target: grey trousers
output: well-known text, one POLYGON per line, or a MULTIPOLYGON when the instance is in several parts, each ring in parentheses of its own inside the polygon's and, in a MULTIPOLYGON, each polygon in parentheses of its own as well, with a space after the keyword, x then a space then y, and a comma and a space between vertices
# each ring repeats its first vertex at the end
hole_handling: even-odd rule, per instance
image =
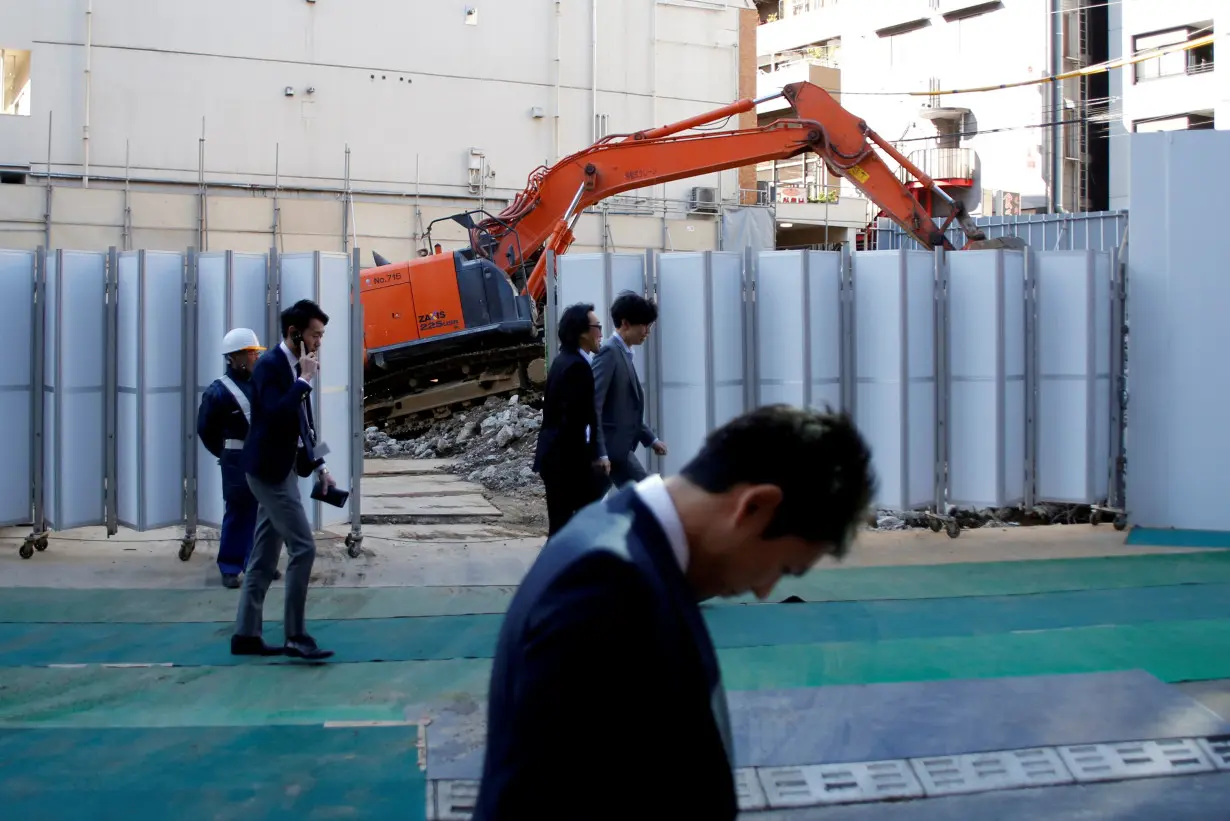
POLYGON ((310 576, 315 557, 315 543, 299 491, 298 477, 293 470, 281 483, 268 484, 248 474, 247 482, 259 505, 254 542, 240 592, 235 634, 242 636, 260 636, 262 632, 263 603, 275 571, 282 544, 286 545, 289 559, 284 577, 285 593, 284 635, 287 640, 305 635, 305 608, 310 576))
POLYGON ((624 459, 611 458, 611 471, 607 480, 608 484, 606 490, 617 490, 629 482, 639 482, 648 475, 646 470, 637 457, 634 451, 630 451, 624 459))

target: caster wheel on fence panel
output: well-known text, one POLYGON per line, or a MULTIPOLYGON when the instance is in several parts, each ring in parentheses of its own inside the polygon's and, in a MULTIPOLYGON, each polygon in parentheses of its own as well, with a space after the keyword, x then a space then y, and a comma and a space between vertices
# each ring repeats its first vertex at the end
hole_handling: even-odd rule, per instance
POLYGON ((45 536, 39 536, 34 542, 35 549, 40 552, 47 550, 48 546, 48 538, 45 536))
POLYGON ((1102 521, 1102 515, 1100 510, 1095 510, 1091 512, 1089 522, 1091 526, 1098 526, 1102 521))
POLYGON ((26 560, 30 559, 34 554, 34 542, 28 539, 23 542, 19 549, 19 555, 21 559, 26 560))
POLYGON ((348 535, 345 540, 347 551, 347 555, 352 558, 356 558, 361 554, 362 548, 362 537, 356 537, 352 535, 348 535))
POLYGON ((955 539, 959 537, 961 530, 959 522, 955 518, 948 521, 946 527, 947 534, 950 538, 955 539))
POLYGON ((190 560, 195 548, 195 539, 185 538, 182 542, 178 554, 178 556, 181 561, 186 562, 190 560))
POLYGON ((1119 515, 1114 519, 1113 524, 1114 530, 1122 532, 1127 528, 1127 519, 1126 515, 1119 515))
POLYGON ((944 529, 944 525, 943 521, 935 517, 930 517, 928 525, 931 531, 935 533, 939 533, 944 529))

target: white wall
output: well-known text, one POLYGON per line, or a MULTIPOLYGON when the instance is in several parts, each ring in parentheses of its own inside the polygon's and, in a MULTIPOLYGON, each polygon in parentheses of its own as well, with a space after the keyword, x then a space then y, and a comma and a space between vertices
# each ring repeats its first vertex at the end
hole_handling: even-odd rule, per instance
POLYGON ((1230 428, 1225 421, 1230 399, 1230 371, 1224 365, 1224 353, 1230 349, 1230 327, 1225 320, 1225 306, 1230 303, 1230 288, 1223 245, 1216 241, 1222 223, 1218 198, 1230 183, 1230 133, 1209 130, 1131 135, 1131 218, 1133 226, 1128 262, 1128 315, 1131 329, 1128 356, 1130 402, 1127 417, 1127 505, 1133 524, 1149 527, 1230 530, 1230 484, 1226 480, 1226 454, 1230 453, 1230 428))
MULTIPOLYGON (((344 174, 344 147, 352 148, 352 178, 356 189, 410 191, 418 181, 424 195, 469 197, 467 163, 470 146, 482 148, 494 173, 488 197, 503 198, 522 188, 531 169, 591 144, 593 124, 593 10, 597 8, 597 113, 608 115, 610 132, 634 131, 724 105, 737 97, 738 4, 651 0, 499 0, 495 2, 376 0, 353 2, 286 0, 215 0, 187 3, 160 0, 102 0, 93 4, 90 169, 93 175, 122 176, 128 142, 135 174, 195 183, 199 140, 205 118, 206 170, 210 181, 272 183, 277 143, 285 185, 338 186, 344 174), (465 7, 478 7, 478 25, 465 25, 465 7), (543 119, 530 117, 534 106, 544 108, 543 119)), ((52 168, 79 174, 84 160, 86 0, 0 0, 0 46, 32 49, 33 105, 31 117, 0 117, 0 165, 46 164, 48 115, 53 112, 52 168)), ((688 185, 719 185, 714 175, 669 187, 681 199, 688 185)), ((721 182, 727 192, 736 188, 733 170, 721 182)))
MULTIPOLYGON (((1111 109, 1122 112, 1122 117, 1111 121, 1111 144, 1110 209, 1127 208, 1130 195, 1131 166, 1130 146, 1134 143, 1124 135, 1132 133, 1134 124, 1140 120, 1206 110, 1214 110, 1216 129, 1230 129, 1230 73, 1224 66, 1224 47, 1214 71, 1206 74, 1169 76, 1135 83, 1135 66, 1111 71, 1111 95, 1122 100, 1111 109)), ((1139 35, 1210 20, 1214 20, 1214 33, 1220 36, 1230 17, 1226 12, 1227 5, 1219 0, 1123 0, 1108 7, 1110 59, 1131 56, 1134 52, 1134 38, 1139 35)))
MULTIPOLYGON (((936 77, 942 89, 984 86, 1042 77, 1048 73, 1048 17, 1043 0, 1004 0, 1004 8, 974 17, 948 22, 926 0, 891 0, 873 15, 864 13, 863 3, 842 3, 759 27, 757 52, 762 56, 786 51, 823 39, 841 37, 842 104, 885 138, 894 141, 935 135, 934 126, 919 116, 927 96, 882 95, 886 92, 927 92, 929 78, 936 77), (893 37, 878 37, 875 30, 926 17, 931 24, 921 29, 893 37)), ((961 143, 979 152, 982 187, 1018 192, 1025 197, 1046 197, 1044 151, 1046 130, 1031 128, 979 135, 961 143)), ((970 108, 980 131, 1034 125, 1048 120, 1044 85, 983 93, 941 96, 939 106, 970 108)), ((935 146, 935 141, 920 140, 899 145, 905 153, 935 146)), ((949 2, 940 11, 969 3, 949 2)))

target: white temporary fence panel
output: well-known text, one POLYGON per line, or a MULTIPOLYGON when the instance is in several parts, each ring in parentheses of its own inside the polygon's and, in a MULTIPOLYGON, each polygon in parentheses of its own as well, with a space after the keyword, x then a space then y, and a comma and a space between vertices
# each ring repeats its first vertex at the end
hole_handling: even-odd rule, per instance
POLYGON ((809 251, 769 251, 759 253, 756 263, 755 319, 756 405, 784 403, 799 407, 840 410, 843 406, 842 385, 843 360, 842 281, 843 255, 837 252, 809 251))
MULTIPOLYGON (((1225 419, 1230 402, 1230 369, 1224 365, 1225 352, 1230 349, 1230 323, 1225 315, 1230 293, 1225 248, 1219 238, 1224 229, 1222 198, 1230 183, 1230 133, 1223 125, 1216 129, 1126 135, 1117 139, 1130 141, 1130 209, 1139 239, 1127 256, 1127 282, 1131 318, 1129 364, 1131 393, 1127 435, 1130 461, 1127 479, 1127 507, 1133 526, 1230 531, 1230 485, 1226 480, 1226 458, 1230 451, 1230 426, 1225 419)), ((1226 67, 1220 66, 1222 100, 1226 100, 1226 67)))
POLYGON ((180 524, 184 518, 184 355, 184 254, 171 252, 133 251, 118 255, 116 446, 116 509, 119 524, 140 531, 180 524))
POLYGON ((868 251, 853 255, 855 335, 856 420, 873 453, 873 461, 880 480, 878 506, 902 511, 932 505, 936 496, 936 391, 935 256, 927 251, 868 251))
MULTIPOLYGON (((263 346, 270 347, 278 344, 277 329, 267 329, 268 256, 261 254, 245 254, 229 252, 201 253, 197 259, 197 329, 196 366, 197 380, 195 406, 199 408, 203 393, 213 381, 224 374, 226 365, 222 349, 222 338, 233 328, 246 327, 256 331, 263 346)), ((220 527, 224 510, 221 476, 217 460, 198 442, 196 489, 198 522, 215 528, 220 527)))
POLYGON ((10 337, 0 356, 0 418, 5 422, 0 428, 0 461, 6 468, 0 481, 0 525, 24 524, 32 521, 34 459, 37 452, 34 436, 33 402, 35 353, 34 347, 35 333, 33 312, 37 258, 35 252, 0 250, 0 325, 10 337))
POLYGON ((662 459, 661 473, 672 476, 698 453, 707 433, 742 413, 746 407, 743 255, 735 252, 665 253, 657 259, 660 320, 657 327, 661 366, 660 436, 669 446, 669 454, 662 459))
POLYGON ((1058 251, 1033 254, 1031 275, 1036 284, 1036 338, 1038 381, 1036 428, 1036 498, 1042 502, 1091 503, 1106 499, 1110 474, 1111 314, 1111 253, 1090 251, 1058 251))
POLYGON ((106 467, 106 423, 109 413, 105 396, 109 343, 106 317, 107 257, 105 253, 58 251, 48 257, 44 310, 46 334, 44 384, 45 408, 44 464, 46 520, 50 528, 60 530, 105 523, 104 482, 106 467))
MULTIPOLYGON (((321 369, 313 383, 311 398, 318 442, 326 444, 330 450, 325 459, 340 489, 350 490, 353 438, 350 395, 351 381, 351 299, 352 283, 351 258, 344 254, 313 252, 280 256, 280 311, 305 298, 316 301, 329 318, 319 357, 321 369)), ((309 520, 315 529, 351 521, 349 508, 338 508, 311 500, 310 495, 314 480, 311 476, 300 481, 301 494, 309 512, 309 520)))
POLYGON ((1020 251, 966 251, 947 255, 947 296, 948 338, 947 353, 948 449, 948 502, 959 507, 1000 507, 1020 504, 1025 498, 1026 469, 1025 465, 1026 419, 1025 253, 1020 251))
MULTIPOLYGON (((595 312, 603 326, 603 339, 609 338, 615 331, 609 308, 619 293, 627 291, 652 298, 652 286, 647 272, 646 257, 639 254, 599 253, 560 256, 557 261, 556 318, 572 304, 593 304, 595 312)), ((633 347, 633 361, 646 401, 646 419, 652 427, 657 423, 651 384, 651 371, 650 352, 657 349, 653 341, 649 344, 633 347)), ((642 446, 634 451, 643 465, 652 468, 655 464, 642 446)), ((557 326, 553 320, 548 330, 552 335, 556 332, 557 326)), ((652 333, 657 333, 657 325, 652 333)))

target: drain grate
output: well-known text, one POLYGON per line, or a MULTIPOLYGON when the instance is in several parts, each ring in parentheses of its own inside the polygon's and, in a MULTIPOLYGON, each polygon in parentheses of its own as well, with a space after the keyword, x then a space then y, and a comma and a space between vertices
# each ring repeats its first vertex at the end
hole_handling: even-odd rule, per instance
POLYGON ((1173 739, 1169 740, 1067 746, 1058 748, 1059 753, 1076 779, 1081 782, 1118 780, 1176 774, 1207 772, 1214 769, 1195 741, 1190 739, 1173 739))
POLYGON ((1074 780, 1055 751, 1047 747, 1021 750, 980 754, 911 759, 911 763, 927 795, 946 795, 1069 783, 1074 780))
POLYGON ((767 768, 760 769, 759 774, 768 804, 773 808, 846 803, 867 802, 922 797, 924 792, 908 763, 904 759, 878 762, 767 768))
POLYGON ((737 768, 734 774, 738 806, 741 811, 749 811, 765 809, 767 805, 766 798, 762 787, 757 777, 755 768, 737 768))
POLYGON ((1230 770, 1230 735, 1198 740, 1200 747, 1217 768, 1223 770, 1230 770))
POLYGON ((432 782, 435 798, 433 814, 429 812, 428 821, 469 821, 475 809, 480 782, 473 780, 440 780, 432 782))

